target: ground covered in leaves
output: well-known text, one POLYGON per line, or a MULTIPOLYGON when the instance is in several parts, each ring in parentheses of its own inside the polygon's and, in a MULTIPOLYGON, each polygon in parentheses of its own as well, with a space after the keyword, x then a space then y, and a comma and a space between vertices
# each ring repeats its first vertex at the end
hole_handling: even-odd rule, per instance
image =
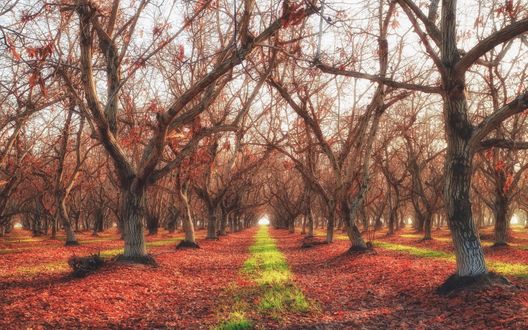
MULTIPOLYGON (((160 235, 148 238, 150 251, 159 263, 159 267, 118 264, 112 264, 95 273, 81 279, 70 277, 66 259, 72 254, 86 254, 100 251, 107 256, 118 254, 122 245, 115 235, 103 236, 101 242, 89 242, 81 240, 80 247, 62 247, 63 242, 48 240, 40 242, 17 240, 4 240, 0 247, 4 252, 0 257, 0 329, 39 328, 165 328, 208 329, 218 322, 217 301, 227 294, 226 289, 237 275, 244 261, 248 256, 248 248, 252 244, 255 230, 247 230, 216 241, 199 240, 201 249, 194 250, 190 249, 176 250, 175 247, 182 235, 160 235)), ((201 231, 197 237, 204 237, 201 231)))
MULTIPOLYGON (((294 280, 308 298, 319 302, 321 316, 318 322, 299 320, 295 323, 307 328, 322 329, 383 329, 387 328, 430 329, 462 328, 471 329, 528 329, 528 272, 508 276, 515 286, 511 288, 494 288, 480 292, 463 292, 447 297, 438 296, 434 290, 456 269, 449 248, 436 250, 442 244, 437 241, 427 242, 427 248, 422 248, 416 238, 396 235, 387 238, 382 235, 376 236, 375 253, 355 255, 346 254, 349 243, 340 235, 334 244, 320 245, 307 249, 300 249, 301 239, 299 234, 291 234, 283 230, 274 230, 273 234, 286 256, 294 275, 294 280)), ((519 251, 511 247, 512 254, 508 257, 506 252, 500 252, 501 256, 496 258, 496 253, 490 252, 489 261, 499 259, 503 262, 527 266, 526 259, 517 259, 519 251)))
POLYGON ((336 231, 335 243, 302 248, 303 240, 301 234, 261 227, 222 237, 217 241, 205 240, 203 230, 196 233, 201 249, 176 250, 176 246, 182 238, 182 233, 171 234, 164 232, 147 238, 148 249, 159 263, 158 267, 131 265, 110 262, 100 270, 83 278, 72 277, 67 261, 71 255, 85 256, 97 252, 107 260, 122 252, 122 242, 114 230, 94 237, 87 233, 78 235, 81 246, 64 247, 64 237, 55 240, 31 236, 28 232, 16 230, 0 240, 0 329, 41 328, 142 328, 197 329, 375 329, 395 328, 427 329, 466 328, 470 329, 497 328, 528 329, 528 235, 525 229, 514 229, 512 245, 494 249, 483 231, 486 259, 491 269, 508 277, 515 286, 508 288, 499 287, 480 292, 464 292, 446 297, 436 295, 435 290, 456 268, 448 231, 443 229, 433 232, 434 241, 420 241, 421 236, 410 230, 399 231, 394 236, 386 236, 383 232, 367 235, 374 243, 375 253, 350 255, 346 253, 349 245, 344 235, 336 231))

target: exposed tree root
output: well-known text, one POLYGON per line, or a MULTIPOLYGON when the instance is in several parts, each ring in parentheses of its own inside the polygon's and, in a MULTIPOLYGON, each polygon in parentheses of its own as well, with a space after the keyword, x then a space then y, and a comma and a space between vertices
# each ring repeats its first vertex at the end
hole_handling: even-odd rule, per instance
POLYGON ((197 249, 201 247, 196 243, 194 242, 190 242, 183 240, 176 246, 176 249, 197 249))
POLYGON ((158 264, 154 258, 151 254, 146 254, 148 255, 143 256, 125 257, 124 255, 120 255, 116 256, 114 260, 118 262, 124 263, 135 264, 141 264, 153 266, 158 266, 158 264))
POLYGON ((431 241, 434 239, 431 237, 427 237, 429 238, 424 237, 421 239, 417 241, 420 242, 431 241))
POLYGON ((99 254, 93 254, 88 256, 82 257, 73 256, 69 258, 68 263, 72 271, 72 275, 75 277, 83 277, 98 270, 104 265, 105 261, 101 258, 99 254))
POLYGON ((455 274, 450 276, 441 286, 437 288, 436 292, 441 295, 447 295, 465 290, 472 290, 477 291, 486 289, 494 286, 511 287, 512 285, 510 281, 506 278, 493 272, 484 275, 472 276, 459 276, 455 274))
POLYGON ((495 248, 507 247, 510 245, 506 242, 497 242, 495 243, 490 247, 495 248))
POLYGON ((371 254, 375 253, 375 251, 371 242, 367 242, 365 247, 361 246, 353 246, 348 249, 347 253, 349 254, 353 254, 353 255, 366 253, 371 254))
POLYGON ((311 248, 315 246, 324 244, 328 244, 326 241, 319 239, 315 237, 311 236, 312 237, 304 237, 302 241, 301 248, 311 248))

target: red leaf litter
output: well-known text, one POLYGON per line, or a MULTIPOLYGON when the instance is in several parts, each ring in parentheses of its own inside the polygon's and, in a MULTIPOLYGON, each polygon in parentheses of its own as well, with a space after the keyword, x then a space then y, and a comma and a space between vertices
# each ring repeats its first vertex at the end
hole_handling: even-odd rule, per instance
MULTIPOLYGON (((176 243, 149 249, 155 256, 160 267, 118 264, 112 264, 95 273, 80 279, 68 276, 68 270, 58 273, 42 273, 35 276, 13 275, 0 276, 0 329, 53 328, 151 328, 208 329, 219 322, 215 302, 226 294, 225 288, 236 278, 244 260, 248 257, 248 249, 253 241, 254 230, 246 230, 222 238, 218 241, 199 241, 201 249, 191 249, 175 250, 176 243)), ((53 259, 66 262, 67 257, 63 247, 48 247, 50 253, 43 254, 42 242, 33 242, 38 248, 32 257, 29 252, 24 252, 24 258, 29 258, 35 262, 40 254, 47 261, 53 259)), ((0 255, 1 268, 16 268, 21 264, 11 255, 0 255)), ((109 245, 119 244, 118 240, 109 245)))
POLYGON ((294 277, 295 282, 307 297, 317 302, 320 308, 318 320, 299 318, 291 321, 291 328, 333 329, 528 329, 528 279, 509 278, 518 287, 511 289, 495 288, 479 292, 462 292, 450 297, 443 297, 436 294, 435 290, 455 269, 454 263, 440 260, 425 259, 377 249, 375 254, 351 255, 344 254, 350 244, 345 241, 340 241, 327 245, 320 245, 307 249, 300 249, 302 237, 297 233, 291 234, 283 230, 273 230, 272 234, 277 240, 279 247, 286 256, 294 277))

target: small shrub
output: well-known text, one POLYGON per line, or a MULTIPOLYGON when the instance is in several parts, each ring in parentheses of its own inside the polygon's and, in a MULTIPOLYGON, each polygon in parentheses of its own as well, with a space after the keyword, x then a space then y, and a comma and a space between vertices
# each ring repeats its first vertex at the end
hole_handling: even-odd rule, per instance
POLYGON ((93 254, 88 256, 82 257, 73 256, 69 258, 68 263, 73 272, 74 277, 83 277, 91 273, 96 271, 104 265, 104 261, 99 254, 93 254))

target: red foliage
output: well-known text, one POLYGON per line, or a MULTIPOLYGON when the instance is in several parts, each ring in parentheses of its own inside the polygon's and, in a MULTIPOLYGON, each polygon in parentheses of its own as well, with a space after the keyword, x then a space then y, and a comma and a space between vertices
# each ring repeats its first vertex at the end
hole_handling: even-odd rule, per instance
MULTIPOLYGON (((2 295, 0 302, 0 329, 38 328, 166 328, 189 329, 208 328, 218 323, 217 301, 228 294, 226 289, 237 276, 243 262, 248 256, 248 247, 253 241, 253 230, 229 235, 220 241, 200 241, 201 250, 175 250, 176 243, 150 249, 159 263, 159 267, 114 264, 82 279, 69 278, 67 268, 61 273, 49 274, 41 273, 34 277, 0 275, 0 291, 2 295)), ((0 255, 3 265, 15 270, 22 263, 36 265, 43 257, 49 261, 62 261, 66 264, 68 256, 73 253, 85 255, 103 247, 107 248, 123 246, 119 240, 114 241, 67 248, 60 246, 61 242, 55 241, 30 243, 36 250, 13 255, 0 255)), ((198 237, 203 237, 204 233, 200 232, 198 237)))
POLYGON ((286 27, 293 26, 300 24, 303 20, 305 16, 301 3, 291 3, 288 1, 283 1, 283 15, 281 19, 282 26, 286 28, 286 27))
POLYGON ((296 282, 307 297, 316 300, 321 308, 321 315, 296 315, 288 319, 289 324, 280 326, 295 325, 297 329, 317 323, 319 327, 357 329, 423 329, 430 328, 447 329, 463 327, 467 329, 500 328, 526 328, 528 324, 526 317, 528 310, 528 281, 520 280, 516 283, 522 289, 509 291, 497 288, 481 292, 462 292, 453 297, 442 297, 435 293, 435 289, 454 271, 455 264, 444 261, 428 260, 378 249, 377 254, 353 255, 344 254, 350 244, 345 241, 339 241, 329 245, 322 245, 309 249, 299 249, 301 236, 277 230, 273 232, 281 250, 285 253, 296 282))

